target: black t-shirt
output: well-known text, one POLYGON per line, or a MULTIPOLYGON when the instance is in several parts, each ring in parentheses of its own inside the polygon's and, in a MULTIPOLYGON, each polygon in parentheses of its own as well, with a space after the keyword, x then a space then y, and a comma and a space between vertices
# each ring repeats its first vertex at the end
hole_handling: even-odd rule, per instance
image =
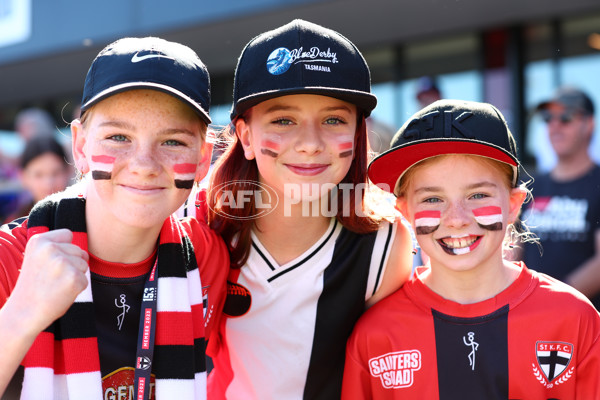
POLYGON ((103 378, 124 367, 135 368, 135 362, 139 324, 141 300, 147 275, 130 278, 115 278, 92 274, 92 290, 94 294, 94 303, 96 323, 98 334, 98 342, 101 372, 103 378))
MULTIPOLYGON (((575 180, 567 182, 558 182, 552 179, 548 173, 535 177, 532 189, 534 201, 528 204, 524 210, 522 218, 526 225, 539 237, 543 252, 541 256, 539 247, 531 244, 525 245, 524 260, 529 268, 542 272, 564 281, 567 275, 595 254, 595 233, 600 227, 600 165, 595 167, 583 176, 575 180)), ((592 299, 597 309, 600 305, 600 295, 592 299)))

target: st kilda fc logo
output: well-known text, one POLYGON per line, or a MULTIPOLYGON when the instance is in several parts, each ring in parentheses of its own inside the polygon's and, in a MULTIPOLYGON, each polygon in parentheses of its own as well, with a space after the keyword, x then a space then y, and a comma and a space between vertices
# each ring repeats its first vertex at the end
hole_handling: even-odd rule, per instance
POLYGON ((570 343, 551 341, 538 341, 536 344, 536 357, 537 365, 533 364, 533 371, 536 378, 542 385, 548 388, 562 384, 572 377, 575 367, 570 365, 574 350, 574 346, 570 343))
POLYGON ((136 363, 136 367, 137 369, 146 370, 151 367, 151 362, 149 358, 144 356, 138 356, 137 359, 136 363))

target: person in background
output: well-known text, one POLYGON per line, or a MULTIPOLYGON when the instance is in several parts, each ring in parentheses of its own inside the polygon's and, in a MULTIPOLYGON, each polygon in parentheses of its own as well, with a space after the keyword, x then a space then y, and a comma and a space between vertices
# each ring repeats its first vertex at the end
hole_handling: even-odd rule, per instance
POLYGON ((348 342, 342 394, 342 400, 423 399, 499 400, 514 399, 600 399, 600 315, 587 298, 575 289, 519 262, 507 261, 502 252, 528 191, 520 181, 516 143, 501 113, 492 104, 442 99, 419 111, 403 125, 394 138, 391 150, 375 159, 369 166, 369 177, 375 183, 392 187, 402 214, 411 222, 418 241, 430 258, 430 265, 417 268, 412 278, 399 290, 376 304, 362 316, 348 342))
POLYGON ((581 90, 573 87, 563 87, 558 89, 552 98, 539 104, 536 109, 546 123, 549 139, 558 161, 549 173, 535 175, 532 188, 533 201, 525 207, 522 218, 540 240, 540 245, 523 243, 522 258, 528 266, 568 283, 579 290, 591 299, 596 308, 600 309, 600 167, 590 158, 589 149, 595 128, 594 105, 588 95, 581 90))
POLYGON ((16 133, 26 142, 36 137, 53 137, 57 129, 56 124, 52 116, 44 109, 32 107, 22 110, 16 115, 14 124, 16 133))
POLYGON ((437 85, 436 80, 432 77, 428 76, 424 76, 419 78, 417 82, 416 98, 419 104, 420 109, 421 108, 425 107, 434 102, 441 99, 441 92, 437 85))
POLYGON ((35 203, 54 193, 60 192, 66 188, 73 174, 71 166, 67 162, 67 156, 63 146, 56 141, 52 136, 44 136, 40 137, 36 137, 28 141, 20 158, 19 167, 20 165, 19 178, 22 186, 25 191, 18 210, 10 216, 6 222, 9 222, 19 217, 28 215, 35 203))

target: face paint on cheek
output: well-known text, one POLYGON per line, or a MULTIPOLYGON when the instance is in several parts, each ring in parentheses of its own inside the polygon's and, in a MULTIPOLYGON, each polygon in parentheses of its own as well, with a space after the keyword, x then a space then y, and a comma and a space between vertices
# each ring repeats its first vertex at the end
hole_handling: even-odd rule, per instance
POLYGON ((91 164, 92 178, 95 180, 110 180, 113 168, 114 163, 116 158, 111 156, 103 155, 92 155, 91 160, 91 164))
POLYGON ((196 164, 188 163, 182 163, 173 165, 174 174, 175 180, 174 178, 175 187, 181 189, 190 189, 193 187, 197 166, 196 164))
POLYGON ((497 206, 488 206, 479 208, 473 210, 474 217, 479 226, 484 229, 492 231, 498 231, 503 229, 502 217, 502 209, 497 206))
POLYGON ((281 137, 278 135, 266 135, 261 142, 261 153, 265 155, 270 156, 274 158, 278 157, 280 151, 281 143, 281 137))
POLYGON ((340 158, 351 157, 353 156, 354 144, 354 135, 344 135, 336 138, 338 142, 338 149, 340 158))
POLYGON ((440 211, 436 210, 431 210, 427 211, 416 212, 414 216, 415 220, 414 224, 416 235, 424 235, 429 234, 437 230, 440 224, 440 219, 441 215, 440 211))

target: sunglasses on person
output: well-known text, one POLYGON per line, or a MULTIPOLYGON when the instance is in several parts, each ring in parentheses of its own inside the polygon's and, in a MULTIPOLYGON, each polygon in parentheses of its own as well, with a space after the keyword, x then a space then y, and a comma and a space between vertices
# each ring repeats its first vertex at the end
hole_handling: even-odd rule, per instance
POLYGON ((553 113, 547 110, 542 110, 540 113, 541 117, 545 123, 550 123, 553 119, 557 119, 560 123, 564 124, 568 124, 574 119, 576 115, 581 114, 574 111, 565 111, 560 114, 553 113))

